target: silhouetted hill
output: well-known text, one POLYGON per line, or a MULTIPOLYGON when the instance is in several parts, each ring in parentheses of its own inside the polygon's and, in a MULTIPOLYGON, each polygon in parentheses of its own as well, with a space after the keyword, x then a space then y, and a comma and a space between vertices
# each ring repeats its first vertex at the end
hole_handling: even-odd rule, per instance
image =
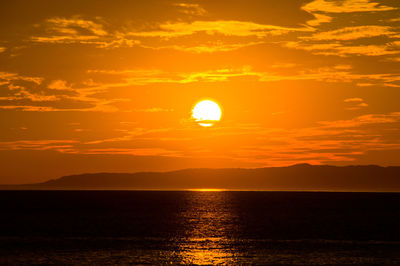
POLYGON ((166 189, 164 190, 209 188, 222 189, 253 190, 307 190, 342 191, 400 191, 400 167, 360 166, 348 166, 342 167, 323 165, 298 164, 286 167, 273 167, 253 169, 189 169, 167 172, 142 172, 130 174, 126 173, 97 173, 66 176, 42 183, 25 185, 1 185, 0 189, 166 189))

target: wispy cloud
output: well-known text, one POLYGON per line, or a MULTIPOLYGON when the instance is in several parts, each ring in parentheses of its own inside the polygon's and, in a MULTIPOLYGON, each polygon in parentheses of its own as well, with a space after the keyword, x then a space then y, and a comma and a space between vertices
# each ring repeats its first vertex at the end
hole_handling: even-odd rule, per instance
POLYGON ((122 154, 138 156, 168 156, 179 157, 181 153, 174 151, 165 149, 157 148, 100 148, 98 149, 88 149, 84 151, 83 150, 83 154, 122 154))
MULTIPOLYGON (((231 43, 222 42, 218 36, 243 37, 263 38, 269 36, 277 36, 293 32, 311 32, 315 29, 307 26, 299 27, 288 27, 273 25, 260 24, 248 21, 225 20, 205 21, 199 20, 191 22, 168 22, 162 23, 152 28, 141 30, 135 29, 131 29, 127 26, 117 29, 106 31, 104 26, 105 22, 102 19, 97 22, 79 17, 65 18, 56 17, 47 20, 43 23, 38 25, 38 28, 44 30, 44 32, 31 37, 31 41, 39 43, 48 43, 67 44, 71 43, 88 44, 93 45, 99 48, 109 48, 132 47, 137 46, 150 49, 174 49, 187 52, 206 53, 235 50, 244 47, 260 43, 260 41, 248 40, 242 40, 241 42, 231 43), (189 45, 175 44, 166 44, 162 42, 152 42, 153 38, 162 41, 166 41, 176 38, 197 34, 204 33, 210 36, 215 36, 216 40, 204 43, 189 45)), ((203 14, 201 7, 196 4, 178 3, 175 5, 184 12, 200 15, 203 14)))
POLYGON ((324 14, 314 13, 313 12, 314 19, 307 21, 307 24, 311 26, 318 26, 323 23, 328 23, 332 21, 333 17, 324 14))
POLYGON ((351 0, 337 1, 319 0, 315 0, 303 6, 302 9, 308 12, 315 12, 338 13, 342 13, 365 12, 371 12, 386 11, 395 10, 396 8, 383 5, 379 3, 368 0, 351 0))
POLYGON ((364 107, 368 107, 368 104, 363 100, 365 99, 355 97, 353 98, 348 98, 343 101, 349 105, 345 108, 348 110, 358 110, 364 107))
POLYGON ((70 91, 73 90, 72 88, 68 86, 66 81, 64 80, 54 80, 49 83, 48 88, 54 90, 66 91, 70 91))
POLYGON ((44 106, 20 105, 2 105, 1 107, 0 105, 0 109, 7 110, 15 110, 31 112, 49 112, 56 111, 58 110, 52 107, 44 106))
POLYGON ((291 42, 284 43, 286 47, 291 48, 309 51, 313 53, 313 54, 322 55, 339 56, 344 57, 357 55, 372 56, 392 55, 400 53, 400 51, 391 43, 383 45, 346 45, 339 43, 321 43, 313 44, 300 42, 291 42))
POLYGON ((39 43, 69 44, 76 43, 90 45, 100 48, 107 48, 132 47, 140 44, 140 41, 131 38, 127 38, 127 35, 119 31, 107 31, 104 26, 105 22, 99 18, 96 18, 97 21, 82 18, 78 16, 68 18, 56 17, 47 20, 40 24, 36 25, 37 28, 43 32, 31 37, 31 41, 39 43))
POLYGON ((159 25, 159 30, 135 32, 131 32, 130 35, 144 37, 157 37, 170 38, 191 35, 198 32, 205 32, 211 35, 217 33, 229 36, 239 36, 243 37, 248 36, 264 37, 270 35, 280 35, 296 31, 313 31, 313 29, 305 27, 297 28, 293 28, 271 25, 258 24, 253 22, 249 22, 229 20, 219 20, 215 21, 195 21, 191 23, 168 23, 159 25))
POLYGON ((399 53, 399 50, 395 42, 398 34, 398 27, 382 24, 377 20, 375 25, 365 16, 382 12, 386 12, 393 11, 390 16, 394 16, 394 12, 399 8, 389 6, 370 0, 347 0, 341 1, 315 0, 304 5, 302 9, 313 15, 315 19, 307 22, 308 24, 315 27, 316 31, 309 35, 305 34, 296 40, 292 40, 285 43, 286 47, 309 51, 314 54, 318 55, 339 56, 343 57, 356 56, 385 56, 399 53), (346 21, 350 19, 351 13, 359 13, 350 24, 346 21), (330 27, 326 27, 319 25, 323 23, 329 23, 330 27), (366 43, 365 38, 376 38, 366 43), (386 37, 386 39, 382 38, 378 39, 377 37, 386 37))
POLYGON ((196 45, 152 45, 154 46, 141 44, 140 47, 158 50, 165 49, 171 49, 185 52, 198 53, 206 53, 225 52, 234 51, 242 48, 262 44, 266 42, 262 41, 244 41, 240 43, 226 43, 219 41, 214 42, 206 42, 202 44, 196 45))
POLYGON ((264 133, 266 142, 259 141, 257 144, 240 147, 235 153, 241 160, 268 165, 289 165, 298 162, 307 162, 317 164, 327 163, 340 161, 345 162, 349 162, 354 161, 356 156, 360 156, 371 150, 379 150, 396 149, 400 148, 400 141, 393 141, 386 133, 398 127, 400 120, 400 113, 390 113, 388 114, 372 114, 360 116, 347 120, 328 121, 320 122, 320 126, 290 130, 277 130, 276 132, 264 133))
POLYGON ((197 16, 201 16, 206 14, 208 12, 198 4, 192 3, 177 3, 173 5, 177 7, 178 7, 180 11, 181 12, 188 15, 197 16))
POLYGON ((394 113, 384 114, 369 114, 356 117, 352 119, 347 120, 327 121, 320 122, 320 124, 324 126, 326 128, 351 128, 368 125, 374 124, 378 124, 395 123, 400 121, 400 112, 392 112, 394 113))
POLYGON ((7 82, 20 80, 30 82, 32 82, 38 85, 42 83, 43 79, 44 78, 38 77, 33 77, 22 75, 16 74, 18 73, 4 72, 0 72, 0 82, 7 82))
POLYGON ((68 18, 55 17, 47 20, 41 25, 37 25, 37 27, 44 27, 45 35, 39 36, 34 36, 30 39, 35 42, 46 43, 89 43, 94 41, 98 41, 102 37, 108 34, 104 29, 102 24, 89 20, 78 17, 68 18))
POLYGON ((78 141, 70 140, 19 140, 17 141, 0 142, 0 150, 19 150, 23 149, 36 150, 46 150, 50 149, 54 150, 66 148, 70 149, 74 144, 78 143, 78 141))
POLYGON ((369 81, 390 82, 398 81, 400 78, 395 74, 356 74, 351 72, 351 66, 347 65, 335 65, 331 67, 325 67, 310 69, 303 69, 289 75, 285 75, 272 72, 255 71, 251 66, 245 66, 238 68, 225 68, 199 72, 167 72, 155 69, 151 70, 89 70, 88 73, 105 74, 120 76, 124 82, 112 84, 106 84, 102 86, 117 87, 135 85, 143 85, 155 83, 174 83, 181 84, 199 82, 221 82, 230 81, 235 78, 248 78, 252 80, 256 79, 261 82, 266 82, 288 80, 311 80, 335 82, 369 81))
MULTIPOLYGON (((276 70, 276 66, 272 65, 269 72, 254 70, 250 65, 237 68, 226 68, 194 72, 174 72, 155 69, 97 70, 88 70, 91 83, 85 84, 84 83, 72 85, 63 80, 53 80, 43 86, 38 87, 43 81, 39 78, 21 77, 16 74, 3 73, 3 83, 8 86, 8 95, 0 96, 1 104, 1 109, 28 111, 54 112, 63 111, 108 112, 119 112, 121 103, 132 101, 128 98, 114 97, 101 97, 101 93, 111 91, 116 88, 122 88, 132 86, 143 86, 151 84, 186 84, 202 82, 206 83, 225 82, 230 82, 236 79, 249 80, 260 82, 273 82, 289 80, 307 80, 331 82, 354 82, 358 87, 362 84, 392 86, 397 86, 400 78, 397 74, 354 74, 350 65, 334 65, 329 67, 295 70, 293 63, 282 67, 278 65, 279 69, 286 68, 292 69, 289 73, 283 74, 276 70), (32 85, 27 84, 26 86, 14 85, 14 81, 21 79, 30 81, 32 85), (105 76, 113 76, 111 80, 116 82, 103 82, 105 76)), ((124 109, 125 111, 142 112, 170 112, 173 108, 156 107, 124 109)), ((367 103, 360 103, 358 107, 366 107, 367 103)))
POLYGON ((361 102, 365 101, 361 98, 348 98, 343 101, 345 102, 361 102))
POLYGON ((60 33, 75 34, 79 32, 77 31, 84 29, 91 33, 93 35, 102 36, 107 35, 107 32, 104 30, 102 25, 94 22, 93 21, 80 18, 61 18, 57 17, 59 18, 52 18, 47 20, 48 25, 49 23, 50 30, 52 30, 60 33))
POLYGON ((353 40, 361 38, 375 37, 384 35, 387 36, 397 33, 391 29, 393 28, 389 26, 380 26, 368 25, 370 26, 365 26, 345 27, 340 29, 315 33, 310 36, 302 37, 304 39, 308 39, 320 41, 321 40, 353 40))
MULTIPOLYGON (((267 129, 258 124, 230 124, 213 129, 206 135, 197 127, 162 129, 157 130, 138 128, 131 124, 132 130, 124 131, 125 135, 108 139, 95 140, 84 143, 73 140, 27 140, 4 142, 0 142, 0 149, 12 149, 53 150, 63 153, 94 154, 121 154, 137 156, 163 156, 187 158, 222 158, 244 163, 256 163, 260 165, 286 165, 298 162, 308 162, 317 164, 341 161, 353 161, 355 157, 372 150, 399 149, 400 145, 399 139, 393 140, 388 133, 399 127, 400 121, 400 112, 383 114, 370 114, 358 116, 351 119, 341 120, 322 121, 310 127, 286 129, 282 128, 271 128, 267 129), (137 147, 134 143, 142 143, 146 141, 152 145, 137 147), (214 145, 210 146, 204 143, 205 138, 214 145), (191 135, 191 138, 176 137, 183 135, 191 135), (226 146, 232 147, 227 151, 226 146)), ((360 98, 349 98, 344 101, 351 103, 359 103, 364 101, 360 98)))

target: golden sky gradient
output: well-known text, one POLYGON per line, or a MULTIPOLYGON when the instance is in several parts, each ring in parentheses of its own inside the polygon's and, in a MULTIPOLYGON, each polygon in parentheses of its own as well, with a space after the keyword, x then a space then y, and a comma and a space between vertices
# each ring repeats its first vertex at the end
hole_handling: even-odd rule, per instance
POLYGON ((1 183, 25 183, 42 181, 63 175, 87 172, 124 172, 168 170, 195 167, 251 167, 280 166, 301 163, 343 165, 356 164, 400 165, 400 2, 396 0, 264 0, 201 0, 91 1, 33 1, 3 0, 0 12, 0 141, 1 183), (222 109, 222 120, 211 127, 202 127, 191 120, 191 111, 196 103, 207 98, 216 101, 222 109))

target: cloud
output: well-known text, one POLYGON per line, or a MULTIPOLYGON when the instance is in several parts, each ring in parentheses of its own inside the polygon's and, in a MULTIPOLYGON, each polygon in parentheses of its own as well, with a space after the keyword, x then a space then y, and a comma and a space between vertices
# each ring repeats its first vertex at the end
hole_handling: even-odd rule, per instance
POLYGON ((2 105, 4 106, 0 106, 0 109, 7 110, 15 110, 31 112, 47 112, 56 111, 56 109, 52 107, 44 106, 40 106, 22 105, 2 105))
POLYGON ((86 36, 70 35, 66 35, 64 36, 50 36, 44 37, 38 36, 34 36, 31 38, 34 42, 45 43, 80 43, 85 44, 83 43, 91 44, 95 44, 98 42, 93 42, 90 40, 96 40, 99 38, 96 36, 86 36))
POLYGON ((358 98, 354 97, 356 98, 350 98, 344 99, 344 102, 349 104, 348 105, 346 108, 346 110, 358 110, 364 107, 368 107, 368 104, 362 98, 358 98))
POLYGON ((314 19, 307 21, 307 24, 311 26, 318 26, 323 23, 327 23, 331 22, 333 18, 330 16, 325 15, 323 14, 313 13, 314 19))
MULTIPOLYGON (((140 46, 141 41, 127 38, 122 34, 115 34, 117 35, 103 37, 93 36, 81 36, 77 35, 69 36, 49 36, 45 37, 35 36, 31 37, 31 40, 35 42, 42 43, 67 44, 76 43, 88 45, 93 45, 98 48, 112 49, 114 48, 129 47, 140 46)), ((146 48, 145 45, 141 47, 146 48)))
POLYGON ((339 46, 334 48, 333 51, 322 51, 318 54, 333 55, 337 55, 344 56, 355 55, 376 56, 388 55, 395 54, 399 54, 400 52, 399 50, 391 49, 393 48, 389 45, 362 45, 358 46, 339 46))
POLYGON ((3 72, 3 79, 2 85, 8 88, 4 91, 6 96, 0 96, 0 109, 7 110, 13 110, 35 112, 75 111, 101 111, 108 112, 117 110, 117 108, 110 105, 116 102, 126 100, 124 99, 115 99, 107 100, 90 97, 90 92, 87 96, 83 88, 83 92, 79 89, 73 89, 69 87, 66 87, 66 82, 59 80, 51 82, 47 87, 40 86, 43 79, 39 78, 24 77, 16 74, 11 74, 5 75, 3 72), (31 82, 23 86, 14 84, 20 84, 21 81, 26 81, 31 82))
POLYGON ((199 45, 195 45, 191 46, 187 45, 167 45, 153 46, 140 44, 141 47, 146 48, 158 50, 163 49, 171 49, 185 52, 198 53, 206 53, 223 52, 227 52, 237 50, 242 48, 262 44, 266 42, 261 41, 255 42, 251 41, 240 43, 228 44, 220 41, 214 42, 209 42, 199 45))
POLYGON ((368 0, 349 0, 337 1, 319 0, 315 0, 309 3, 308 3, 301 8, 310 13, 314 12, 337 13, 342 13, 365 12, 372 12, 385 11, 396 10, 397 8, 386 6, 379 3, 368 0))
POLYGON ((361 102, 365 101, 361 98, 348 98, 343 101, 345 102, 361 102))
POLYGON ((107 88, 132 86, 133 85, 144 85, 156 83, 170 83, 183 84, 199 82, 223 82, 230 81, 236 78, 247 78, 261 82, 265 82, 289 80, 309 80, 333 82, 346 82, 359 81, 382 82, 389 83, 399 81, 400 79, 396 74, 355 74, 350 72, 352 66, 346 65, 333 65, 335 66, 309 69, 302 69, 288 75, 284 75, 275 73, 256 71, 250 66, 244 66, 237 68, 224 68, 212 70, 196 72, 168 72, 155 69, 149 70, 89 70, 88 73, 99 74, 105 74, 119 76, 122 80, 122 82, 98 85, 101 90, 107 90, 107 88))
POLYGON ((56 150, 64 148, 70 148, 74 146, 72 145, 78 143, 78 141, 70 140, 19 140, 17 141, 0 142, 0 150, 19 150, 23 149, 36 150, 56 150))
POLYGON ((124 154, 136 156, 171 156, 176 157, 180 156, 180 153, 175 151, 163 149, 161 148, 100 148, 98 149, 88 149, 82 152, 84 154, 124 154))
POLYGON ((6 97, 5 101, 6 100, 13 100, 24 99, 28 99, 33 102, 53 101, 57 100, 57 96, 53 95, 48 95, 37 93, 33 93, 29 91, 25 88, 20 86, 14 86, 10 85, 11 88, 17 92, 14 92, 13 96, 6 97))
POLYGON ((320 55, 339 56, 344 57, 357 55, 358 56, 362 55, 365 56, 377 56, 399 54, 400 51, 394 47, 391 43, 383 45, 345 45, 337 42, 335 43, 320 43, 314 44, 304 43, 300 41, 297 42, 291 41, 285 43, 284 46, 296 49, 309 51, 316 55, 320 55))
POLYGON ((49 83, 48 88, 54 90, 67 91, 74 90, 68 86, 66 81, 62 80, 53 80, 53 81, 49 83))
POLYGON ((111 84, 105 85, 111 87, 117 87, 133 85, 144 85, 154 83, 173 83, 182 84, 198 82, 220 82, 227 81, 232 78, 250 76, 257 76, 261 78, 266 74, 264 73, 252 71, 251 67, 247 66, 240 68, 226 68, 206 71, 198 72, 167 72, 159 70, 122 70, 118 71, 114 70, 89 70, 88 73, 96 73, 116 75, 123 77, 125 82, 121 83, 111 84))
POLYGON ((375 85, 376 84, 370 83, 366 83, 362 82, 361 84, 361 82, 356 84, 356 85, 360 87, 367 87, 375 85))
POLYGON ((326 128, 351 128, 369 125, 378 124, 383 124, 400 122, 400 112, 391 112, 393 113, 385 114, 370 114, 359 116, 353 119, 348 120, 326 121, 320 122, 320 124, 324 126, 326 128))
MULTIPOLYGON (((347 120, 338 120, 319 122, 316 126, 312 127, 289 129, 266 129, 259 125, 234 125, 216 128, 208 136, 215 143, 220 143, 223 147, 234 141, 233 149, 228 152, 224 149, 208 149, 197 147, 193 147, 185 151, 185 156, 198 157, 213 155, 244 162, 259 163, 263 165, 284 165, 307 161, 319 164, 328 162, 345 161, 353 161, 355 155, 360 155, 370 150, 379 150, 393 148, 400 148, 400 141, 390 141, 390 135, 386 134, 400 125, 400 113, 396 113, 363 115, 347 120), (247 136, 253 136, 250 142, 247 136)), ((196 135, 192 132, 193 142, 196 143, 196 135)), ((172 136, 175 132, 169 132, 172 136)))
POLYGON ((53 18, 47 20, 48 29, 51 31, 57 32, 62 34, 75 35, 79 33, 79 31, 85 30, 92 35, 97 36, 104 36, 108 34, 103 28, 101 24, 88 20, 76 17, 77 18, 68 18, 70 19, 57 17, 53 18))
POLYGON ((206 14, 208 12, 198 4, 188 3, 177 3, 173 5, 177 7, 178 7, 180 11, 181 12, 188 15, 195 16, 202 16, 206 14))
MULTIPOLYGON (((267 129, 258 124, 243 124, 227 123, 216 128, 211 128, 207 136, 199 127, 149 129, 139 128, 134 124, 127 124, 133 129, 122 132, 126 135, 107 139, 92 140, 85 143, 68 140, 29 140, 5 142, 0 142, 0 149, 12 149, 55 150, 61 153, 90 154, 122 154, 138 156, 164 156, 186 158, 222 158, 240 163, 255 163, 260 165, 286 165, 298 162, 306 162, 318 164, 342 161, 352 162, 355 157, 372 150, 383 150, 400 148, 400 143, 398 139, 392 140, 389 132, 393 132, 400 124, 400 112, 395 113, 362 115, 346 120, 323 121, 315 124, 315 126, 302 128, 271 128, 267 129), (139 147, 134 147, 133 139, 137 143, 141 143, 139 147), (148 143, 146 147, 142 147, 144 143, 148 143), (190 135, 190 138, 180 137, 190 135), (212 143, 211 147, 206 143, 212 143), (228 151, 225 147, 231 147, 228 151)), ((362 98, 348 98, 347 102, 360 103, 362 98)))
MULTIPOLYGON (((92 44, 100 46, 110 46, 111 44, 107 41, 110 34, 105 30, 103 25, 100 23, 78 17, 67 18, 55 17, 54 18, 48 19, 43 23, 35 26, 40 29, 41 29, 45 32, 40 36, 32 36, 31 39, 33 42, 44 43, 71 43, 92 44)), ((112 40, 113 42, 118 40, 112 40)))
POLYGON ((372 150, 379 150, 396 149, 400 148, 400 142, 392 140, 387 132, 392 131, 398 127, 400 123, 400 112, 395 113, 383 114, 372 114, 360 116, 347 120, 339 120, 320 122, 319 126, 296 129, 283 129, 269 132, 259 133, 260 136, 264 135, 264 142, 261 140, 253 145, 249 145, 238 148, 235 154, 238 158, 248 162, 263 163, 266 165, 286 165, 298 162, 306 162, 320 164, 341 161, 345 161, 350 162, 355 160, 355 157, 366 153, 372 150))
POLYGON ((152 31, 132 32, 129 35, 143 37, 157 37, 170 38, 191 35, 200 32, 205 32, 210 35, 217 33, 228 36, 241 36, 239 37, 255 36, 261 38, 270 35, 280 35, 295 31, 311 31, 314 29, 305 27, 299 28, 293 28, 271 25, 267 25, 250 22, 227 20, 219 20, 215 21, 195 21, 191 23, 186 23, 182 22, 176 23, 168 23, 159 25, 159 30, 152 31))
MULTIPOLYGON (((38 80, 30 78, 21 77, 30 81, 33 85, 22 86, 13 84, 20 76, 16 74, 3 73, 4 81, 9 90, 8 95, 0 96, 1 104, 1 109, 42 112, 80 111, 85 112, 117 112, 122 110, 133 112, 172 112, 172 109, 158 107, 144 108, 121 109, 121 103, 132 101, 128 98, 108 97, 101 96, 101 92, 108 92, 116 88, 162 83, 183 84, 202 82, 210 83, 217 82, 228 82, 238 79, 247 79, 260 82, 272 82, 290 80, 307 80, 331 82, 355 82, 357 86, 364 84, 391 86, 395 86, 400 79, 396 74, 356 74, 351 72, 352 68, 350 65, 334 65, 330 67, 326 67, 307 69, 293 69, 293 63, 282 67, 292 68, 289 74, 284 75, 274 72, 255 71, 250 65, 237 68, 224 68, 206 71, 190 72, 173 72, 154 69, 112 70, 88 70, 90 83, 71 86, 65 80, 53 80, 44 87, 37 84, 38 80), (104 80, 108 75, 113 76, 112 80, 117 82, 100 82, 96 79, 104 80)), ((349 106, 348 110, 364 107, 368 104, 364 102, 354 106, 349 106)), ((277 67, 272 65, 271 70, 277 67)))
POLYGON ((314 33, 313 35, 305 37, 300 37, 305 39, 318 40, 316 41, 325 40, 356 40, 354 39, 373 37, 385 35, 388 36, 397 33, 394 31, 392 31, 392 28, 388 26, 380 26, 368 25, 370 26, 365 26, 345 27, 340 29, 329 31, 314 33))
MULTIPOLYGON (((143 48, 152 49, 174 49, 187 52, 206 53, 235 50, 244 47, 261 43, 257 41, 246 40, 242 42, 232 43, 224 43, 220 39, 206 43, 190 45, 168 44, 155 42, 156 38, 160 41, 167 41, 173 38, 183 37, 199 33, 204 33, 210 36, 222 35, 223 36, 248 38, 247 37, 263 38, 267 36, 282 35, 291 32, 310 32, 314 30, 312 27, 301 27, 295 28, 272 25, 268 25, 245 21, 226 20, 204 21, 198 20, 190 23, 184 22, 166 22, 152 27, 155 29, 139 30, 129 30, 130 26, 126 26, 122 28, 111 31, 106 31, 102 19, 101 23, 85 19, 79 17, 65 18, 56 17, 47 20, 43 23, 36 26, 40 29, 44 30, 44 34, 38 34, 30 38, 31 42, 44 43, 66 44, 75 43, 93 45, 96 47, 109 49, 113 48, 138 46, 143 48)), ((200 12, 201 8, 196 4, 177 3, 176 6, 184 12, 200 12)))
POLYGON ((393 40, 398 35, 397 28, 385 25, 364 25, 369 19, 362 20, 360 15, 350 18, 351 14, 346 15, 346 13, 362 12, 375 14, 376 12, 391 11, 398 10, 398 7, 392 7, 368 0, 345 0, 341 1, 315 0, 302 6, 302 9, 311 14, 316 18, 307 22, 310 25, 318 28, 319 30, 307 36, 301 36, 296 40, 287 41, 285 45, 287 47, 309 51, 317 55, 338 56, 342 57, 355 56, 380 56, 397 54, 399 51, 396 47, 395 41, 387 42, 382 45, 382 39, 375 38, 375 43, 371 42, 366 43, 359 39, 385 36, 393 40), (326 27, 317 27, 324 23, 332 23, 328 31, 326 27), (335 25, 340 25, 338 29, 331 29, 335 25), (345 20, 352 20, 351 25, 345 20))
POLYGON ((48 111, 52 110, 52 107, 46 106, 49 102, 53 102, 61 99, 59 95, 48 94, 44 91, 38 89, 42 83, 44 79, 40 77, 30 77, 14 73, 0 72, 0 84, 7 88, 3 90, 4 96, 0 96, 0 109, 13 109, 34 111, 48 111), (39 103, 40 106, 35 105, 39 103))
POLYGON ((42 84, 44 79, 39 77, 29 77, 14 73, 0 72, 0 83, 8 89, 4 89, 5 96, 0 96, 1 105, 0 108, 3 109, 35 110, 40 111, 48 111, 53 109, 48 106, 48 102, 53 102, 62 99, 62 95, 58 95, 46 93, 46 91, 40 89, 40 85, 42 84), (37 102, 38 104, 44 106, 36 106, 37 102))
POLYGON ((16 81, 20 80, 30 82, 32 82, 38 85, 42 83, 43 79, 44 78, 38 77, 32 77, 28 76, 20 75, 16 73, 6 72, 0 72, 0 82, 6 82, 8 83, 12 81, 16 81))
POLYGON ((67 82, 63 80, 53 80, 46 85, 45 79, 40 77, 29 77, 14 73, 0 72, 0 85, 5 88, 0 96, 0 109, 7 110, 13 110, 35 112, 51 112, 74 111, 97 112, 115 112, 120 110, 115 105, 121 102, 128 101, 130 99, 122 98, 115 98, 107 99, 95 97, 93 95, 100 92, 109 89, 101 86, 97 87, 91 84, 87 85, 82 84, 75 87, 69 86, 67 82))
MULTIPOLYGON (((186 52, 203 53, 223 52, 236 50, 245 47, 262 43, 248 40, 237 43, 226 43, 219 40, 199 44, 189 45, 169 44, 153 42, 151 39, 155 37, 165 40, 175 37, 180 37, 194 34, 200 32, 205 32, 210 35, 219 34, 227 36, 236 36, 245 37, 254 36, 261 37, 269 34, 274 35, 283 34, 292 31, 312 30, 304 28, 288 28, 270 25, 263 25, 250 22, 230 21, 196 21, 192 23, 168 23, 159 25, 159 30, 138 32, 123 29, 116 31, 108 32, 104 30, 102 24, 96 23, 92 21, 78 18, 55 18, 47 20, 44 24, 46 34, 31 37, 32 42, 45 43, 66 44, 75 43, 93 45, 98 48, 113 49, 111 48, 130 47, 138 46, 142 48, 155 50, 166 49, 172 49, 186 52), (137 38, 146 38, 150 41, 142 41, 137 38)), ((193 9, 197 4, 175 4, 184 10, 193 9)))
POLYGON ((149 129, 137 127, 132 127, 135 125, 133 125, 129 122, 122 123, 121 121, 121 124, 129 125, 131 126, 128 131, 127 129, 121 130, 117 130, 126 134, 120 137, 116 137, 103 139, 99 139, 90 141, 83 143, 89 145, 107 143, 113 142, 115 143, 120 142, 131 141, 134 139, 146 138, 149 135, 154 133, 158 133, 167 132, 171 130, 169 128, 153 129, 149 129))
POLYGON ((400 85, 387 83, 384 83, 384 86, 389 87, 400 88, 400 85))

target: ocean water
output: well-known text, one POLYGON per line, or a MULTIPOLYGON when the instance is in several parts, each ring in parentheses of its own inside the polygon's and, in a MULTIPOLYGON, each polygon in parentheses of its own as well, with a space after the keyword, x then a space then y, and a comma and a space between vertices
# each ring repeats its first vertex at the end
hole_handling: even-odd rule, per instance
POLYGON ((272 265, 400 265, 400 193, 269 192, 209 191, 0 191, 1 218, 0 223, 0 264, 138 264, 247 264, 272 265))

